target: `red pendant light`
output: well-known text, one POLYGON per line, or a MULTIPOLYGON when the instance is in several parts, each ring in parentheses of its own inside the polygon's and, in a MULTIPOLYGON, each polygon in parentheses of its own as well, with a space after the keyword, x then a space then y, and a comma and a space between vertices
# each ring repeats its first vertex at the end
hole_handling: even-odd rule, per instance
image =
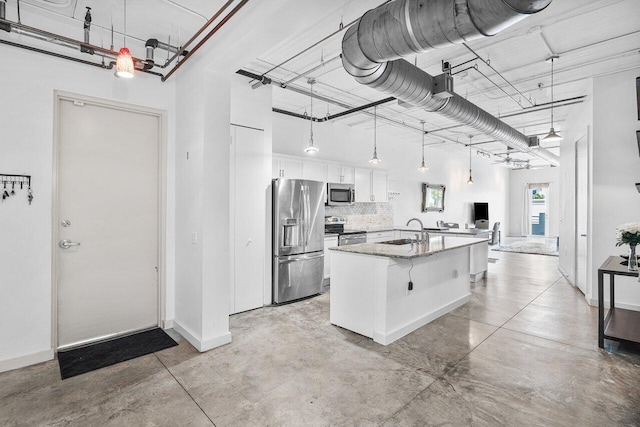
POLYGON ((127 0, 124 0, 124 46, 119 51, 116 60, 116 69, 115 73, 116 77, 123 78, 133 78, 134 76, 135 67, 133 59, 129 50, 126 46, 126 40, 127 18, 126 14, 127 10, 127 0))
POLYGON ((119 51, 116 61, 116 76, 120 78, 133 78, 135 69, 133 59, 130 52, 128 48, 122 47, 119 51))

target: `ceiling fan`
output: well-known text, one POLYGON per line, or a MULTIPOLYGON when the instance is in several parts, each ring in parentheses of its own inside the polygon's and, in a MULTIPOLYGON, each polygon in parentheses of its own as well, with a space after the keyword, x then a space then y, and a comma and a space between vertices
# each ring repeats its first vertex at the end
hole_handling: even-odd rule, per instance
POLYGON ((523 165, 522 163, 513 165, 512 169, 515 170, 533 170, 542 169, 550 166, 531 166, 529 160, 526 160, 523 165))
POLYGON ((523 168, 519 165, 528 164, 528 160, 517 159, 510 157, 510 151, 507 150, 506 157, 500 157, 504 154, 497 154, 496 156, 502 160, 492 163, 497 164, 505 167, 514 168, 523 168))

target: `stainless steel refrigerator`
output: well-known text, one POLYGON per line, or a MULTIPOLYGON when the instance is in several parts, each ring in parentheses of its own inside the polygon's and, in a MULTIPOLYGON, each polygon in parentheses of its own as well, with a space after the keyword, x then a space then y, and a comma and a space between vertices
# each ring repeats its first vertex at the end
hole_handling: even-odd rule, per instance
POLYGON ((324 265, 324 224, 325 202, 325 183, 316 181, 278 178, 273 181, 273 302, 277 304, 294 300, 320 293, 322 288, 324 265))

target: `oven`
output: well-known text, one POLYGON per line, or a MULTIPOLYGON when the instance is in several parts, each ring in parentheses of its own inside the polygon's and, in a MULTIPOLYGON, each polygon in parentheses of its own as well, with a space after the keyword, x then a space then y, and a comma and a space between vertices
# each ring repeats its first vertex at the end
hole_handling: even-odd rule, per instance
POLYGON ((355 186, 352 184, 328 183, 327 186, 327 205, 332 206, 351 205, 355 203, 355 186))

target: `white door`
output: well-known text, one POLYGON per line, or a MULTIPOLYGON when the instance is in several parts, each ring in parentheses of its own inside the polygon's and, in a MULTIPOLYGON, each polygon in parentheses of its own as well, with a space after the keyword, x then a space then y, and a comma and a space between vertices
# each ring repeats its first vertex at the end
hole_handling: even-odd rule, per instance
POLYGON ((585 295, 587 291, 588 255, 588 182, 589 178, 588 165, 588 141, 586 136, 576 142, 576 231, 577 235, 576 240, 576 285, 585 295))
POLYGON ((263 131, 240 126, 231 126, 234 161, 233 182, 233 207, 232 214, 234 219, 233 246, 234 271, 230 295, 230 314, 238 313, 263 306, 264 296, 266 213, 266 196, 270 183, 267 159, 270 153, 265 147, 263 131))
POLYGON ((58 302, 58 348, 69 347, 158 325, 158 301, 159 159, 160 120, 158 116, 89 103, 60 99, 58 106, 57 201, 54 230, 58 302))

